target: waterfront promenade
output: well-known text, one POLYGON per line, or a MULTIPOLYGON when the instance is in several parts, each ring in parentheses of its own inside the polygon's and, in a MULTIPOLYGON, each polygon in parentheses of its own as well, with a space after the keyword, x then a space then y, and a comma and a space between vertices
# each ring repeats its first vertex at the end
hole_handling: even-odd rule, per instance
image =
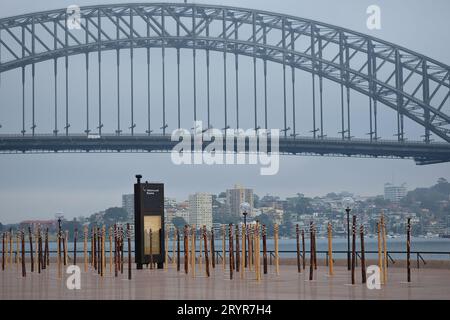
POLYGON ((328 276, 326 268, 320 265, 312 282, 308 280, 308 267, 298 275, 296 266, 283 265, 280 269, 280 275, 276 276, 274 266, 269 266, 269 275, 263 275, 262 280, 257 283, 254 272, 245 272, 245 279, 241 279, 240 273, 234 273, 234 279, 230 281, 228 271, 224 271, 221 264, 211 272, 211 278, 206 278, 204 271, 197 267, 195 279, 191 273, 186 276, 182 270, 178 274, 171 264, 168 270, 133 270, 133 280, 127 280, 127 268, 116 278, 108 272, 103 278, 92 270, 81 274, 81 290, 67 290, 65 276, 59 281, 54 266, 40 274, 28 272, 26 278, 22 278, 15 266, 0 273, 0 300, 15 299, 120 299, 173 299, 177 300, 234 299, 246 300, 283 299, 291 300, 314 299, 428 299, 436 300, 450 299, 450 269, 412 269, 412 284, 405 283, 406 271, 402 268, 389 268, 388 283, 379 290, 370 290, 361 283, 360 268, 356 273, 357 285, 350 285, 350 274, 345 267, 337 266, 333 277, 328 276))

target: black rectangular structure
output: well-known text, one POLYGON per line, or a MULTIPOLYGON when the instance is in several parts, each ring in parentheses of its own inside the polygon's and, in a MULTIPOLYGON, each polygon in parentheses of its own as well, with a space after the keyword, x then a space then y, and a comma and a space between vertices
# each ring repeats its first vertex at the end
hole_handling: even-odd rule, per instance
POLYGON ((143 264, 148 264, 152 262, 157 264, 158 268, 163 268, 165 254, 164 235, 164 184, 158 183, 141 183, 142 176, 136 175, 137 182, 134 186, 135 232, 135 261, 137 265, 137 269, 142 269, 143 264))

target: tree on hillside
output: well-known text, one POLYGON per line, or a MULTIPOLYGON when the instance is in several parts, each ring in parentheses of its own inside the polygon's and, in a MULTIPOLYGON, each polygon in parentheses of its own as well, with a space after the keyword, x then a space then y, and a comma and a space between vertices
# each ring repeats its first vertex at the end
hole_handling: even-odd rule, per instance
POLYGON ((174 226, 178 229, 182 229, 186 224, 187 226, 187 223, 184 218, 180 217, 174 217, 172 220, 172 224, 174 224, 174 226))
POLYGON ((109 225, 113 224, 117 222, 126 222, 128 219, 128 213, 125 209, 118 207, 111 207, 113 208, 108 208, 105 212, 103 219, 105 224, 109 225))

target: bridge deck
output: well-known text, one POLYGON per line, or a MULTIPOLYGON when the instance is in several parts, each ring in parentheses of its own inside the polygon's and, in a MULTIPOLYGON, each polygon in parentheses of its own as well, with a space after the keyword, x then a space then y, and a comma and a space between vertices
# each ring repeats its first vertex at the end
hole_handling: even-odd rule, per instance
MULTIPOLYGON (((450 143, 436 143, 385 141, 374 141, 358 139, 347 140, 327 138, 319 139, 300 137, 279 137, 279 150, 280 154, 303 155, 315 155, 361 157, 387 158, 413 159, 419 164, 428 164, 450 161, 450 143)), ((179 141, 171 141, 171 135, 107 135, 97 136, 75 135, 63 136, 41 135, 30 136, 0 135, 0 153, 35 153, 58 152, 170 152, 179 141)), ((237 139, 234 140, 234 150, 226 150, 225 136, 223 142, 224 151, 236 151, 239 145, 237 139)), ((249 147, 248 140, 243 148, 247 151, 255 151, 249 147)), ((211 142, 203 141, 203 149, 211 142)), ((268 151, 271 152, 271 145, 269 140, 268 151)))

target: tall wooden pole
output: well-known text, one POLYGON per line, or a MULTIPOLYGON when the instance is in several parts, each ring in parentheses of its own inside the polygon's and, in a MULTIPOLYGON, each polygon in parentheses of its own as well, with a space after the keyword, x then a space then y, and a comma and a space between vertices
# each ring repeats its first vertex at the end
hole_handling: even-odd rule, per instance
POLYGON ((314 258, 313 235, 314 231, 313 230, 313 223, 311 220, 310 225, 310 267, 309 280, 312 281, 314 276, 314 258))
POLYGON ((353 286, 355 283, 355 276, 356 256, 356 217, 357 216, 353 215, 352 230, 352 245, 351 264, 351 282, 353 286))
POLYGON ((317 229, 315 223, 313 226, 313 249, 314 253, 313 256, 314 270, 317 270, 317 256, 316 239, 316 233, 317 229))
POLYGON ((176 232, 177 248, 177 260, 176 258, 177 264, 177 270, 179 273, 180 269, 180 239, 179 230, 177 227, 176 232))
POLYGON ((410 259, 411 247, 411 218, 408 218, 407 221, 407 281, 408 283, 411 282, 411 263, 410 259))
POLYGON ((169 249, 169 232, 165 232, 165 251, 164 266, 164 270, 167 271, 168 269, 169 260, 168 262, 169 249))
POLYGON ((301 273, 301 268, 300 251, 300 237, 299 230, 299 226, 297 223, 296 228, 296 245, 297 261, 297 265, 298 273, 301 273))
POLYGON ((34 272, 34 261, 33 248, 33 244, 32 233, 31 226, 29 226, 29 236, 30 252, 31 268, 31 272, 34 272))
POLYGON ((201 229, 199 237, 200 241, 199 242, 199 270, 202 270, 203 260, 203 229, 201 229))
POLYGON ((189 252, 188 243, 188 227, 187 224, 184 228, 184 258, 185 274, 188 274, 189 269, 188 266, 188 261, 189 255, 188 250, 189 252))
POLYGON ((38 271, 39 275, 41 273, 41 269, 42 265, 41 264, 42 260, 41 243, 41 239, 40 228, 39 224, 36 231, 37 245, 36 249, 37 253, 37 257, 38 271))
MULTIPOLYGON (((117 226, 115 223, 114 228, 114 273, 116 278, 118 275, 118 267, 119 263, 118 250, 118 233, 117 226)), ((146 233, 145 230, 144 233, 146 233)))
POLYGON ((245 275, 245 270, 247 261, 246 248, 246 229, 245 225, 242 225, 241 230, 241 239, 242 247, 241 264, 241 268, 240 272, 241 279, 244 279, 245 275))
POLYGON ((260 260, 260 227, 259 222, 257 222, 255 228, 256 233, 255 231, 256 238, 255 236, 256 249, 256 253, 255 257, 256 257, 255 261, 256 271, 256 275, 257 281, 260 281, 261 279, 260 260))
POLYGON ((366 272, 365 253, 364 232, 364 226, 361 225, 360 228, 360 233, 361 251, 361 263, 362 279, 362 283, 365 284, 366 282, 366 272))
POLYGON ((21 234, 21 251, 22 273, 22 277, 26 277, 26 271, 25 254, 25 233, 22 229, 21 234))
POLYGON ((280 274, 279 263, 279 227, 277 223, 275 223, 274 226, 274 234, 275 240, 274 238, 275 246, 275 258, 276 274, 278 275, 280 274))
POLYGON ((332 239, 332 226, 330 222, 328 224, 328 257, 329 275, 332 276, 333 274, 333 258, 332 239))
POLYGON ((6 239, 6 235, 4 232, 2 235, 2 271, 6 270, 5 269, 5 249, 6 245, 5 244, 6 239))
POLYGON ((154 265, 153 256, 153 233, 151 228, 149 231, 149 242, 150 248, 149 246, 150 262, 150 269, 153 269, 154 265))
POLYGON ((106 245, 107 237, 106 239, 107 234, 106 231, 106 227, 107 226, 103 225, 102 230, 102 273, 105 274, 106 270, 106 245))
POLYGON ((130 225, 131 224, 127 223, 127 231, 128 249, 128 279, 131 280, 132 278, 132 265, 131 246, 131 230, 130 225))
POLYGON ((45 239, 45 265, 48 266, 50 265, 50 260, 49 243, 49 232, 48 228, 46 228, 45 239))
POLYGON ((208 243, 206 226, 203 226, 203 236, 205 252, 205 261, 206 273, 207 277, 210 277, 209 261, 208 250, 208 243))
POLYGON ((305 241, 305 233, 303 229, 302 229, 301 233, 302 243, 302 265, 304 271, 306 267, 306 258, 305 241))
POLYGON ((383 282, 386 283, 387 283, 387 251, 386 232, 386 227, 384 215, 382 215, 381 220, 382 233, 383 247, 383 282))
POLYGON ((83 242, 84 260, 84 271, 87 272, 88 266, 87 246, 88 236, 88 227, 86 226, 84 226, 84 231, 83 229, 84 237, 83 242))
POLYGON ((13 233, 12 229, 10 229, 9 236, 9 262, 11 265, 12 267, 13 245, 13 233))
POLYGON ((253 230, 252 226, 247 226, 248 230, 247 228, 248 247, 248 265, 249 271, 252 271, 253 269, 253 263, 254 259, 253 258, 253 230))
POLYGON ((113 259, 112 248, 113 246, 112 241, 113 231, 111 225, 108 230, 109 246, 109 271, 111 275, 112 273, 113 259))
POLYGON ((77 255, 77 242, 78 230, 79 229, 75 228, 74 233, 74 259, 73 259, 74 261, 74 265, 78 264, 77 263, 77 259, 76 261, 77 255))
POLYGON ((191 254, 190 258, 191 266, 191 272, 193 277, 197 276, 196 275, 196 265, 195 267, 196 260, 195 262, 196 256, 196 225, 193 225, 191 229, 191 254))
POLYGON ((233 231, 232 224, 229 224, 229 251, 229 261, 230 275, 230 279, 233 279, 233 268, 234 264, 233 259, 233 231))
POLYGON ((19 255, 19 247, 20 237, 20 233, 21 232, 17 231, 16 236, 16 248, 15 257, 15 261, 17 268, 18 271, 20 258, 19 255))
POLYGON ((224 272, 226 269, 226 256, 225 247, 226 243, 225 238, 226 236, 225 225, 222 225, 222 262, 224 272))
POLYGON ((235 239, 236 246, 236 250, 235 255, 236 259, 235 263, 236 267, 236 272, 240 272, 240 247, 239 238, 240 240, 239 233, 239 228, 238 223, 235 227, 235 233, 236 241, 235 239))
POLYGON ((213 270, 215 267, 215 262, 216 264, 215 257, 216 257, 215 250, 215 245, 214 241, 215 239, 214 234, 214 230, 215 229, 211 228, 211 256, 212 266, 213 270))
POLYGON ((264 274, 267 274, 267 252, 266 235, 266 227, 264 224, 262 227, 262 231, 263 249, 263 270, 264 274))
POLYGON ((383 272, 382 253, 382 249, 381 230, 381 219, 378 223, 377 221, 377 231, 378 249, 378 265, 381 275, 381 281, 383 281, 383 272))
POLYGON ((122 275, 124 272, 124 234, 123 225, 121 225, 120 228, 119 238, 120 240, 120 263, 121 261, 120 269, 122 275))
POLYGON ((61 252, 61 232, 58 231, 57 236, 57 263, 58 275, 58 279, 61 279, 62 275, 61 266, 62 261, 61 252))
POLYGON ((68 245, 69 237, 69 233, 66 229, 65 233, 64 242, 64 265, 67 265, 68 263, 68 245))
POLYGON ((172 244, 172 260, 173 268, 176 269, 176 246, 177 236, 177 232, 178 231, 174 230, 172 244))

